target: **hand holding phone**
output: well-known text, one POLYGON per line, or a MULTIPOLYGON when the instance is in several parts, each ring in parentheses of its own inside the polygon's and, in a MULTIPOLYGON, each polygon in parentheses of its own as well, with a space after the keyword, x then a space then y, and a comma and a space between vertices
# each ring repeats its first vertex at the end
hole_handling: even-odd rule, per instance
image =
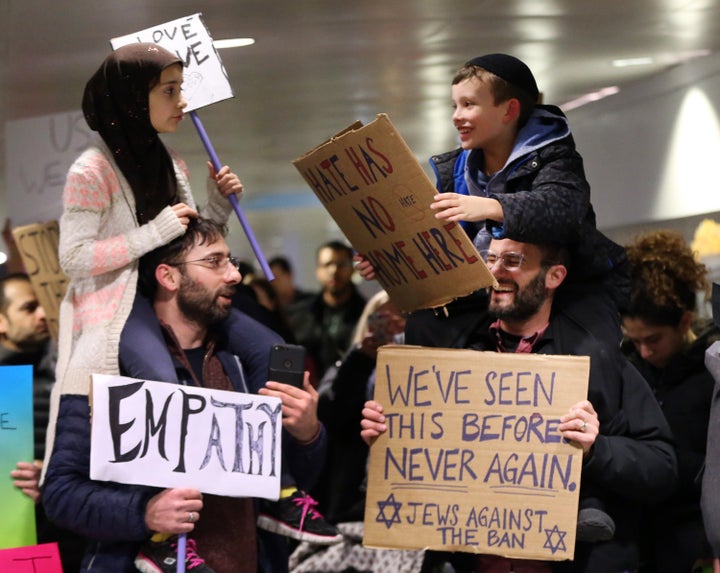
POLYGON ((295 386, 299 388, 303 388, 306 350, 303 346, 284 344, 276 344, 271 347, 268 372, 268 380, 274 381, 295 386))

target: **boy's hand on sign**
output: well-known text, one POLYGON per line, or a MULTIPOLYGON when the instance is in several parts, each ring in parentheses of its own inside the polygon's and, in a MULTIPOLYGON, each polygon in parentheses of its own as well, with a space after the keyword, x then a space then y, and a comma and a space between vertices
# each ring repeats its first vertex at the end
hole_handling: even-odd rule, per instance
POLYGON ((430 206, 431 209, 437 211, 434 218, 451 221, 465 221, 474 222, 488 220, 502 222, 504 218, 501 204, 495 199, 465 195, 454 193, 441 193, 434 196, 433 201, 430 206))
POLYGON ((375 279, 375 271, 372 263, 368 260, 361 254, 355 254, 353 258, 355 262, 355 268, 364 279, 369 281, 375 279))

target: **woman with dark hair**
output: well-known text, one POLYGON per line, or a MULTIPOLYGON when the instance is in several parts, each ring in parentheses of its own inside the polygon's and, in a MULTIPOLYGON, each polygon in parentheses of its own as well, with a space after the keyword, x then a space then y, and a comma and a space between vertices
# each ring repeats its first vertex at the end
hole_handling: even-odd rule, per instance
POLYGON ((661 505, 650 509, 646 523, 646 541, 643 572, 662 573, 690 572, 697 563, 711 556, 703 525, 700 504, 701 490, 699 476, 705 461, 707 428, 714 382, 704 363, 705 350, 720 335, 712 324, 699 321, 696 315, 697 294, 708 292, 707 270, 696 258, 680 233, 662 230, 643 235, 627 248, 632 274, 630 305, 623 314, 623 324, 626 340, 624 348, 629 358, 642 374, 654 392, 674 434, 679 468, 679 485, 673 496, 661 505))

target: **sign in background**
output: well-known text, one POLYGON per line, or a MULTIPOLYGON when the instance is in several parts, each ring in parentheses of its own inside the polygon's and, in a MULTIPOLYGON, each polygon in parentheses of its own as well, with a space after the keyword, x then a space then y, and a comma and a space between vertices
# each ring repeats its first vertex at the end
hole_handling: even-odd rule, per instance
POLYGON ((558 428, 559 420, 574 403, 586 398, 590 359, 582 357, 517 354, 393 346, 379 349, 376 375, 375 398, 383 405, 388 430, 371 446, 368 489, 366 501, 364 545, 383 548, 432 549, 492 554, 529 559, 560 560, 573 559, 583 450, 562 441, 558 428))
POLYGON ((4 573, 63 573, 62 566, 57 545, 56 543, 51 543, 13 549, 0 550, 0 570, 4 573))
POLYGON ((366 256, 373 265, 378 281, 402 310, 435 307, 494 283, 494 279, 467 235, 457 223, 437 220, 430 208, 436 189, 386 115, 382 114, 365 127, 358 122, 293 162, 295 166, 357 251, 366 256))
POLYGON ((59 309, 67 288, 68 279, 60 267, 58 256, 59 234, 59 226, 55 220, 47 223, 33 224, 13 229, 13 236, 39 302, 45 311, 49 330, 54 340, 58 341, 59 317, 59 309))
POLYGON ((0 366, 0 499, 2 499, 2 519, 0 519, 0 549, 32 545, 36 544, 35 509, 33 501, 14 486, 9 475, 19 461, 33 462, 33 413, 32 366, 0 366))
POLYGON ((15 226, 59 219, 62 212, 62 192, 69 168, 82 151, 89 145, 93 133, 88 127, 81 111, 72 111, 7 122, 5 126, 6 166, 6 206, 15 226))
POLYGON ((251 394, 216 390, 114 376, 93 374, 90 478, 97 480, 162 487, 192 487, 211 494, 239 497, 257 497, 278 500, 280 487, 281 441, 282 420, 280 399, 251 394))
POLYGON ((184 64, 184 79, 182 88, 183 94, 188 101, 187 112, 233 97, 233 93, 227 74, 214 46, 212 38, 202 19, 201 14, 196 14, 185 17, 130 34, 112 39, 111 43, 113 50, 130 43, 149 42, 157 44, 178 55, 184 64))

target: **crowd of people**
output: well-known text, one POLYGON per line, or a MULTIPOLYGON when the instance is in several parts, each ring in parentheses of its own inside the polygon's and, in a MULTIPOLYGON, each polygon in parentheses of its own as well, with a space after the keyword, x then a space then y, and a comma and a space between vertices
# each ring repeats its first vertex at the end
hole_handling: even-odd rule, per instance
POLYGON ((181 91, 183 64, 175 55, 154 44, 137 43, 113 51, 87 83, 83 98, 83 114, 98 139, 71 166, 64 191, 58 258, 70 281, 60 309, 58 344, 51 342, 44 314, 27 275, 14 271, 0 280, 0 363, 34 365, 35 449, 33 460, 20 460, 11 476, 17 488, 36 502, 39 541, 58 541, 65 572, 175 572, 179 558, 190 573, 398 571, 492 573, 508 572, 663 573, 720 572, 720 513, 717 471, 720 453, 713 433, 720 421, 716 382, 720 381, 720 319, 700 321, 696 301, 710 291, 706 271, 678 232, 654 230, 621 247, 597 230, 588 182, 566 118, 557 107, 542 104, 535 77, 523 62, 507 54, 489 54, 468 60, 454 75, 451 90, 460 148, 431 158, 438 177, 438 193, 429 207, 440 220, 460 222, 496 280, 496 285, 452 301, 443 312, 428 308, 404 314, 384 290, 366 301, 353 279, 374 280, 375 268, 346 242, 332 239, 315 251, 317 293, 298 287, 290 259, 280 255, 270 260, 274 281, 256 276, 231 255, 226 239, 230 195, 242 195, 242 182, 227 165, 217 171, 208 163, 208 204, 198 209, 189 185, 186 165, 158 136, 177 130, 186 104, 181 91), (574 560, 552 562, 443 551, 379 551, 361 546, 369 451, 374 440, 387 430, 383 404, 373 399, 378 348, 386 344, 591 357, 588 395, 564 414, 557 431, 582 451, 582 475, 574 560), (191 487, 159 488, 90 479, 90 379, 97 372, 279 398, 282 409, 282 475, 279 501, 211 495, 191 487), (286 341, 307 350, 304 381, 300 387, 267 379, 270 347, 286 341))

